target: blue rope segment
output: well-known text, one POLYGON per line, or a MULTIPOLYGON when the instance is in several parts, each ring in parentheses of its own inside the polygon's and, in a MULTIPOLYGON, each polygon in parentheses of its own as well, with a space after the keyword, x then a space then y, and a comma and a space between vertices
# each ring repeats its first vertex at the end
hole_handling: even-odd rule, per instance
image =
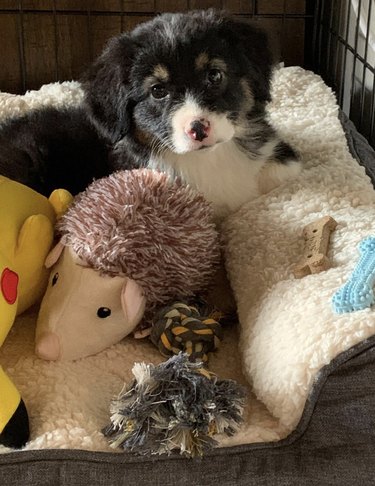
POLYGON ((375 279, 375 237, 370 236, 361 241, 358 247, 360 254, 360 258, 348 281, 335 293, 332 299, 333 308, 336 313, 343 313, 363 310, 372 306, 375 302, 375 298, 373 290, 375 279))

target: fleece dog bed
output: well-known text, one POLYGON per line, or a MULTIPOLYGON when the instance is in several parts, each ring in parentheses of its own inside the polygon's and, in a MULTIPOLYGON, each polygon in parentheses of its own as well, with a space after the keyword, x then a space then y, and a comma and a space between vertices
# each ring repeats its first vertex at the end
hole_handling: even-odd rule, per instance
MULTIPOLYGON (((95 356, 68 363, 48 363, 37 359, 32 352, 36 311, 32 309, 18 319, 0 353, 0 361, 21 391, 30 413, 31 439, 22 452, 11 452, 3 447, 0 457, 0 483, 18 479, 19 484, 78 484, 119 484, 137 482, 141 484, 198 484, 215 482, 219 473, 223 484, 261 484, 262 480, 280 484, 304 484, 304 477, 311 482, 315 461, 320 460, 319 474, 332 479, 337 468, 350 480, 359 479, 351 466, 353 458, 365 467, 375 436, 368 426, 375 420, 375 406, 372 397, 375 368, 373 347, 375 330, 375 318, 371 309, 350 314, 336 315, 331 308, 331 296, 348 278, 357 260, 357 244, 364 237, 374 233, 375 193, 365 172, 351 156, 338 117, 338 110, 333 94, 317 76, 300 68, 283 68, 275 73, 273 88, 274 99, 269 108, 270 118, 281 134, 299 150, 305 167, 301 177, 246 205, 228 219, 223 228, 226 250, 227 268, 238 306, 240 324, 238 337, 236 328, 227 328, 222 346, 211 358, 210 367, 222 377, 236 379, 249 387, 244 424, 234 438, 221 438, 220 447, 198 463, 177 457, 154 459, 141 458, 111 452, 100 430, 108 421, 108 409, 111 398, 120 391, 123 381, 129 381, 134 361, 159 362, 163 360, 150 343, 128 339, 95 356), (331 239, 330 257, 334 265, 330 270, 295 281, 290 271, 303 252, 302 228, 326 213, 334 217, 339 224, 331 239), (39 450, 61 448, 69 451, 39 450), (46 483, 46 471, 51 479, 46 483)), ((50 85, 21 97, 0 94, 0 112, 2 117, 13 116, 41 104, 76 104, 82 99, 79 84, 64 83, 60 85, 50 85)), ((362 477, 372 477, 368 467, 362 471, 362 477)), ((321 476, 317 484, 325 483, 321 476)))
POLYGON ((369 308, 359 312, 336 314, 332 309, 331 298, 350 276, 359 257, 358 248, 359 242, 366 237, 375 234, 375 193, 364 169, 355 162, 347 149, 345 136, 341 128, 333 93, 323 85, 319 78, 297 69, 288 69, 278 74, 285 84, 276 82, 274 86, 274 100, 270 108, 270 118, 281 133, 301 154, 305 169, 298 179, 246 205, 228 220, 224 232, 226 239, 226 258, 230 281, 237 299, 239 318, 242 332, 240 344, 245 372, 251 381, 256 395, 285 427, 292 431, 299 421, 312 385, 321 368, 342 352, 375 333, 375 312, 369 308), (304 226, 326 215, 332 216, 338 224, 331 237, 329 256, 333 267, 327 271, 295 279, 291 270, 303 254, 304 241, 301 235, 304 226))

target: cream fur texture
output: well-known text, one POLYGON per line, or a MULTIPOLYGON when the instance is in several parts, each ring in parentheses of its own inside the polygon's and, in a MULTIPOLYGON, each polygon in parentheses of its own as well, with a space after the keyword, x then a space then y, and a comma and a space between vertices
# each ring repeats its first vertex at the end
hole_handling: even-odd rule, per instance
MULTIPOLYGON (((269 108, 271 120, 282 136, 300 150, 306 168, 298 179, 248 204, 226 221, 224 232, 227 248, 227 266, 238 304, 241 324, 241 354, 237 347, 238 340, 236 328, 227 328, 221 348, 210 357, 210 368, 223 378, 232 378, 246 384, 241 368, 242 358, 247 379, 253 383, 257 398, 250 391, 245 412, 245 423, 235 437, 222 439, 221 445, 276 441, 286 436, 297 424, 312 386, 321 368, 339 353, 375 333, 375 317, 371 309, 353 314, 334 315, 331 306, 331 296, 346 280, 354 267, 357 257, 356 243, 375 230, 375 193, 364 171, 349 155, 344 135, 337 117, 337 106, 333 95, 318 76, 299 68, 282 68, 275 73, 273 88, 274 101, 269 108), (334 268, 320 274, 294 280, 290 270, 303 251, 302 230, 306 224, 326 214, 332 215, 339 224, 333 236, 330 252, 334 268)), ((46 362, 34 356, 34 335, 36 310, 31 310, 18 319, 0 352, 0 361, 22 393, 30 414, 31 438, 25 449, 66 448, 111 451, 100 429, 108 423, 110 400, 121 391, 122 383, 131 379, 131 368, 135 361, 159 362, 163 359, 149 341, 137 341, 129 337, 97 355, 72 362, 46 362)), ((38 91, 17 97, 0 93, 0 117, 11 116, 42 104, 57 104, 61 106, 81 102, 81 90, 76 82, 45 86, 38 91)))
POLYGON ((82 102, 83 98, 83 93, 78 82, 74 81, 68 81, 61 83, 53 83, 44 85, 38 90, 29 91, 23 96, 16 95, 0 92, 0 123, 7 118, 21 116, 31 109, 50 106, 63 107, 76 106, 82 102))
POLYGON ((237 301, 241 328, 241 349, 245 372, 259 400, 263 401, 274 416, 280 419, 281 424, 291 430, 296 427, 312 386, 321 368, 342 352, 375 333, 375 309, 340 315, 334 313, 331 302, 332 296, 351 274, 359 257, 357 246, 364 237, 375 234, 375 192, 364 170, 350 155, 342 128, 337 117, 338 111, 334 95, 318 76, 294 67, 280 70, 275 74, 272 104, 269 108, 271 121, 285 139, 301 153, 304 169, 299 178, 243 206, 241 210, 227 220, 224 230, 227 268, 237 301), (303 254, 302 227, 326 215, 330 215, 339 223, 331 238, 329 255, 333 268, 319 274, 307 276, 298 280, 293 277, 292 268, 303 254))

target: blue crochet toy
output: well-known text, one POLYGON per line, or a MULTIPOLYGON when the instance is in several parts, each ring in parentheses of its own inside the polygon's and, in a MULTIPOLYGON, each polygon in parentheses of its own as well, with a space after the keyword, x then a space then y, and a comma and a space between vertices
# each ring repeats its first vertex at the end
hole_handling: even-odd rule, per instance
POLYGON ((359 260, 348 282, 335 293, 332 300, 333 306, 336 313, 342 313, 362 310, 375 304, 375 298, 373 288, 375 281, 375 237, 368 237, 361 241, 358 247, 361 255, 359 260))

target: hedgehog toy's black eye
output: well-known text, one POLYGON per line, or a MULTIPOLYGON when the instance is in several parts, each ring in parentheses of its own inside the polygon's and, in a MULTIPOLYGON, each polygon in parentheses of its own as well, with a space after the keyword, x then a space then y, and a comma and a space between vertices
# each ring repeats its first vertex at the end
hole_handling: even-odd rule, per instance
POLYGON ((216 86, 222 83, 223 76, 222 72, 218 69, 211 69, 207 74, 207 78, 210 84, 216 86))
POLYGON ((102 319, 109 317, 111 314, 111 310, 109 308, 105 307, 99 307, 97 311, 97 316, 100 318, 104 318, 102 319))
POLYGON ((55 273, 52 279, 52 286, 54 286, 57 282, 59 277, 59 273, 55 273))
POLYGON ((168 96, 169 92, 165 86, 161 84, 156 84, 151 87, 151 95, 156 99, 162 99, 168 96))

